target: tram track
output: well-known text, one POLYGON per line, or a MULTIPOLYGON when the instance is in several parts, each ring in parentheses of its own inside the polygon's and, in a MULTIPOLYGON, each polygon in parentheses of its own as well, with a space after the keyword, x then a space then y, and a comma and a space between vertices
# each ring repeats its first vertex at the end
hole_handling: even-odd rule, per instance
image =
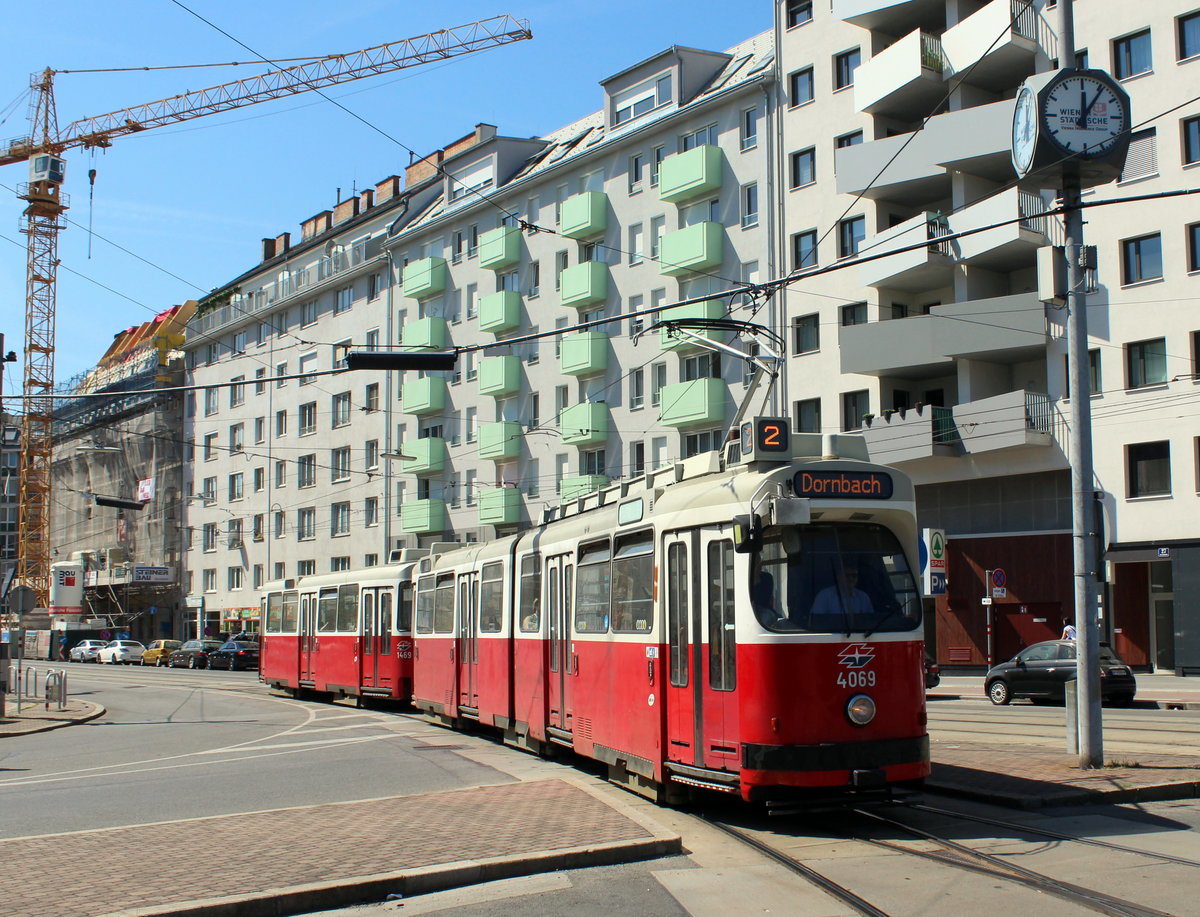
MULTIPOLYGON (((912 856, 927 862, 1018 885, 1108 917, 1177 917, 1170 913, 1036 871, 961 843, 867 809, 847 809, 863 823, 859 830, 842 826, 828 830, 830 836, 867 845, 889 853, 912 856), (909 843, 874 836, 878 827, 905 834, 941 849, 922 849, 909 843)), ((868 898, 780 848, 772 839, 776 834, 768 830, 746 829, 700 813, 699 818, 707 825, 752 848, 805 880, 855 912, 866 917, 897 917, 897 912, 886 910, 868 898)), ((952 816, 1064 841, 1080 841, 1112 851, 1148 857, 1157 861, 1200 868, 1198 861, 1143 851, 1128 847, 982 817, 976 817, 930 807, 902 804, 900 808, 912 808, 952 816)))

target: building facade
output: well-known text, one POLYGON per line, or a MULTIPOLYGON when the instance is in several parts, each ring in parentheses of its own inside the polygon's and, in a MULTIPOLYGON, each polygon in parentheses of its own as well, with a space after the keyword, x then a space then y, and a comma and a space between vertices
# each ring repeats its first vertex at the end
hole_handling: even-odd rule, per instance
MULTIPOLYGON (((662 317, 752 321, 786 339, 786 370, 752 412, 788 415, 798 431, 863 431, 874 457, 914 476, 923 524, 947 534, 948 592, 930 601, 939 661, 974 665, 1056 632, 1073 609, 1065 314, 1050 266, 1063 233, 1053 190, 1017 186, 1009 154, 1014 92, 1028 76, 1058 67, 1057 10, 1015 0, 834 0, 831 8, 802 0, 775 0, 775 28, 719 53, 674 46, 600 82, 597 111, 535 139, 506 137, 489 124, 305 222, 296 245, 287 233, 264 242, 263 261, 206 299, 187 331, 190 378, 200 389, 186 407, 189 592, 206 597, 206 627, 227 629, 256 606, 255 589, 263 581, 383 562, 394 549, 491 537, 536 522, 543 507, 720 444, 752 378, 745 361, 635 313, 693 299, 662 317), (458 351, 457 368, 443 372, 334 373, 351 349, 458 351), (1005 569, 1009 585, 990 610, 996 644, 988 645, 985 573, 1005 569), (798 274, 773 297, 754 285, 798 274)), ((1076 63, 1112 71, 1132 96, 1135 131, 1121 180, 1087 193, 1087 243, 1098 251, 1089 309, 1096 490, 1103 510, 1102 633, 1131 664, 1167 670, 1200 665, 1195 626, 1199 428, 1190 419, 1198 338, 1187 312, 1200 264, 1200 226, 1182 198, 1099 205, 1105 201, 1186 187, 1200 159, 1200 108, 1187 89, 1200 56, 1200 15, 1181 3, 1156 0, 1132 8, 1076 5, 1076 63)), ((772 339, 711 326, 700 334, 747 354, 772 339)))

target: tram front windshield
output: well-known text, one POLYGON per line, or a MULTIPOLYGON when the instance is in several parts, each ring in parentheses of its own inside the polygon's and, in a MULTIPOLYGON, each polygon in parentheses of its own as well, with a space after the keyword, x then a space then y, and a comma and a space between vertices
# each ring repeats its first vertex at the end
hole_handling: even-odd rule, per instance
POLYGON ((764 532, 763 547, 751 557, 751 603, 758 620, 769 630, 785 632, 864 634, 911 631, 921 625, 921 604, 914 577, 895 534, 880 525, 855 523, 821 523, 793 527, 769 528, 764 532))

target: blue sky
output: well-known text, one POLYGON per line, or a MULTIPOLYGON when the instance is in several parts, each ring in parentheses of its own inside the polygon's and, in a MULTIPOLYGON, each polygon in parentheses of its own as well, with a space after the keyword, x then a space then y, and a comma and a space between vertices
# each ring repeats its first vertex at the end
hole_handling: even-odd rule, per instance
MULTIPOLYGON (((55 375, 60 382, 94 365, 116 333, 188 298, 195 298, 252 267, 261 253, 259 239, 298 229, 300 221, 334 204, 337 188, 367 187, 391 174, 402 174, 410 153, 311 92, 119 139, 105 152, 69 151, 66 190, 71 199, 68 229, 60 236, 55 375), (90 207, 88 169, 98 172, 90 207)), ((506 13, 529 20, 535 38, 466 57, 354 82, 328 91, 348 107, 421 155, 438 148, 487 121, 509 136, 541 135, 602 107, 599 81, 674 43, 718 51, 771 27, 771 0, 606 0, 600 3, 514 0, 506 7, 466 0, 449 5, 390 0, 255 0, 180 0, 189 7, 269 59, 346 52, 506 13)), ((251 60, 248 52, 170 0, 61 0, 56 3, 6 4, 0 66, 0 141, 27 134, 24 92, 34 71, 141 67, 251 60)), ((60 124, 250 75, 263 68, 248 67, 57 75, 55 84, 60 124)), ((24 338, 25 258, 21 203, 11 189, 28 178, 23 163, 0 168, 0 332, 20 357, 24 338)), ((5 396, 20 393, 20 363, 4 372, 5 396)))

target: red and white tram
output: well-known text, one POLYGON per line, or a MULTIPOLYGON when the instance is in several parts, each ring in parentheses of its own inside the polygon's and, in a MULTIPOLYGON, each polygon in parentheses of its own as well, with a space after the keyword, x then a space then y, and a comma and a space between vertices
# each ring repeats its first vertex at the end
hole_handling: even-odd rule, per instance
POLYGON ((869 463, 861 437, 800 434, 789 439, 785 422, 760 420, 744 426, 742 441, 729 443, 726 452, 697 456, 554 509, 535 528, 487 543, 435 551, 417 564, 413 703, 450 725, 473 720, 501 730, 507 742, 541 751, 560 745, 608 764, 610 779, 659 799, 678 799, 686 786, 736 792, 747 800, 783 803, 919 783, 930 771, 924 688, 921 604, 914 576, 917 536, 913 485, 902 473, 869 463))
POLYGON ((407 551, 387 565, 266 584, 263 588, 260 659, 260 678, 269 685, 295 694, 314 692, 329 696, 369 696, 409 701, 412 690, 412 654, 413 567, 419 552, 407 551))

